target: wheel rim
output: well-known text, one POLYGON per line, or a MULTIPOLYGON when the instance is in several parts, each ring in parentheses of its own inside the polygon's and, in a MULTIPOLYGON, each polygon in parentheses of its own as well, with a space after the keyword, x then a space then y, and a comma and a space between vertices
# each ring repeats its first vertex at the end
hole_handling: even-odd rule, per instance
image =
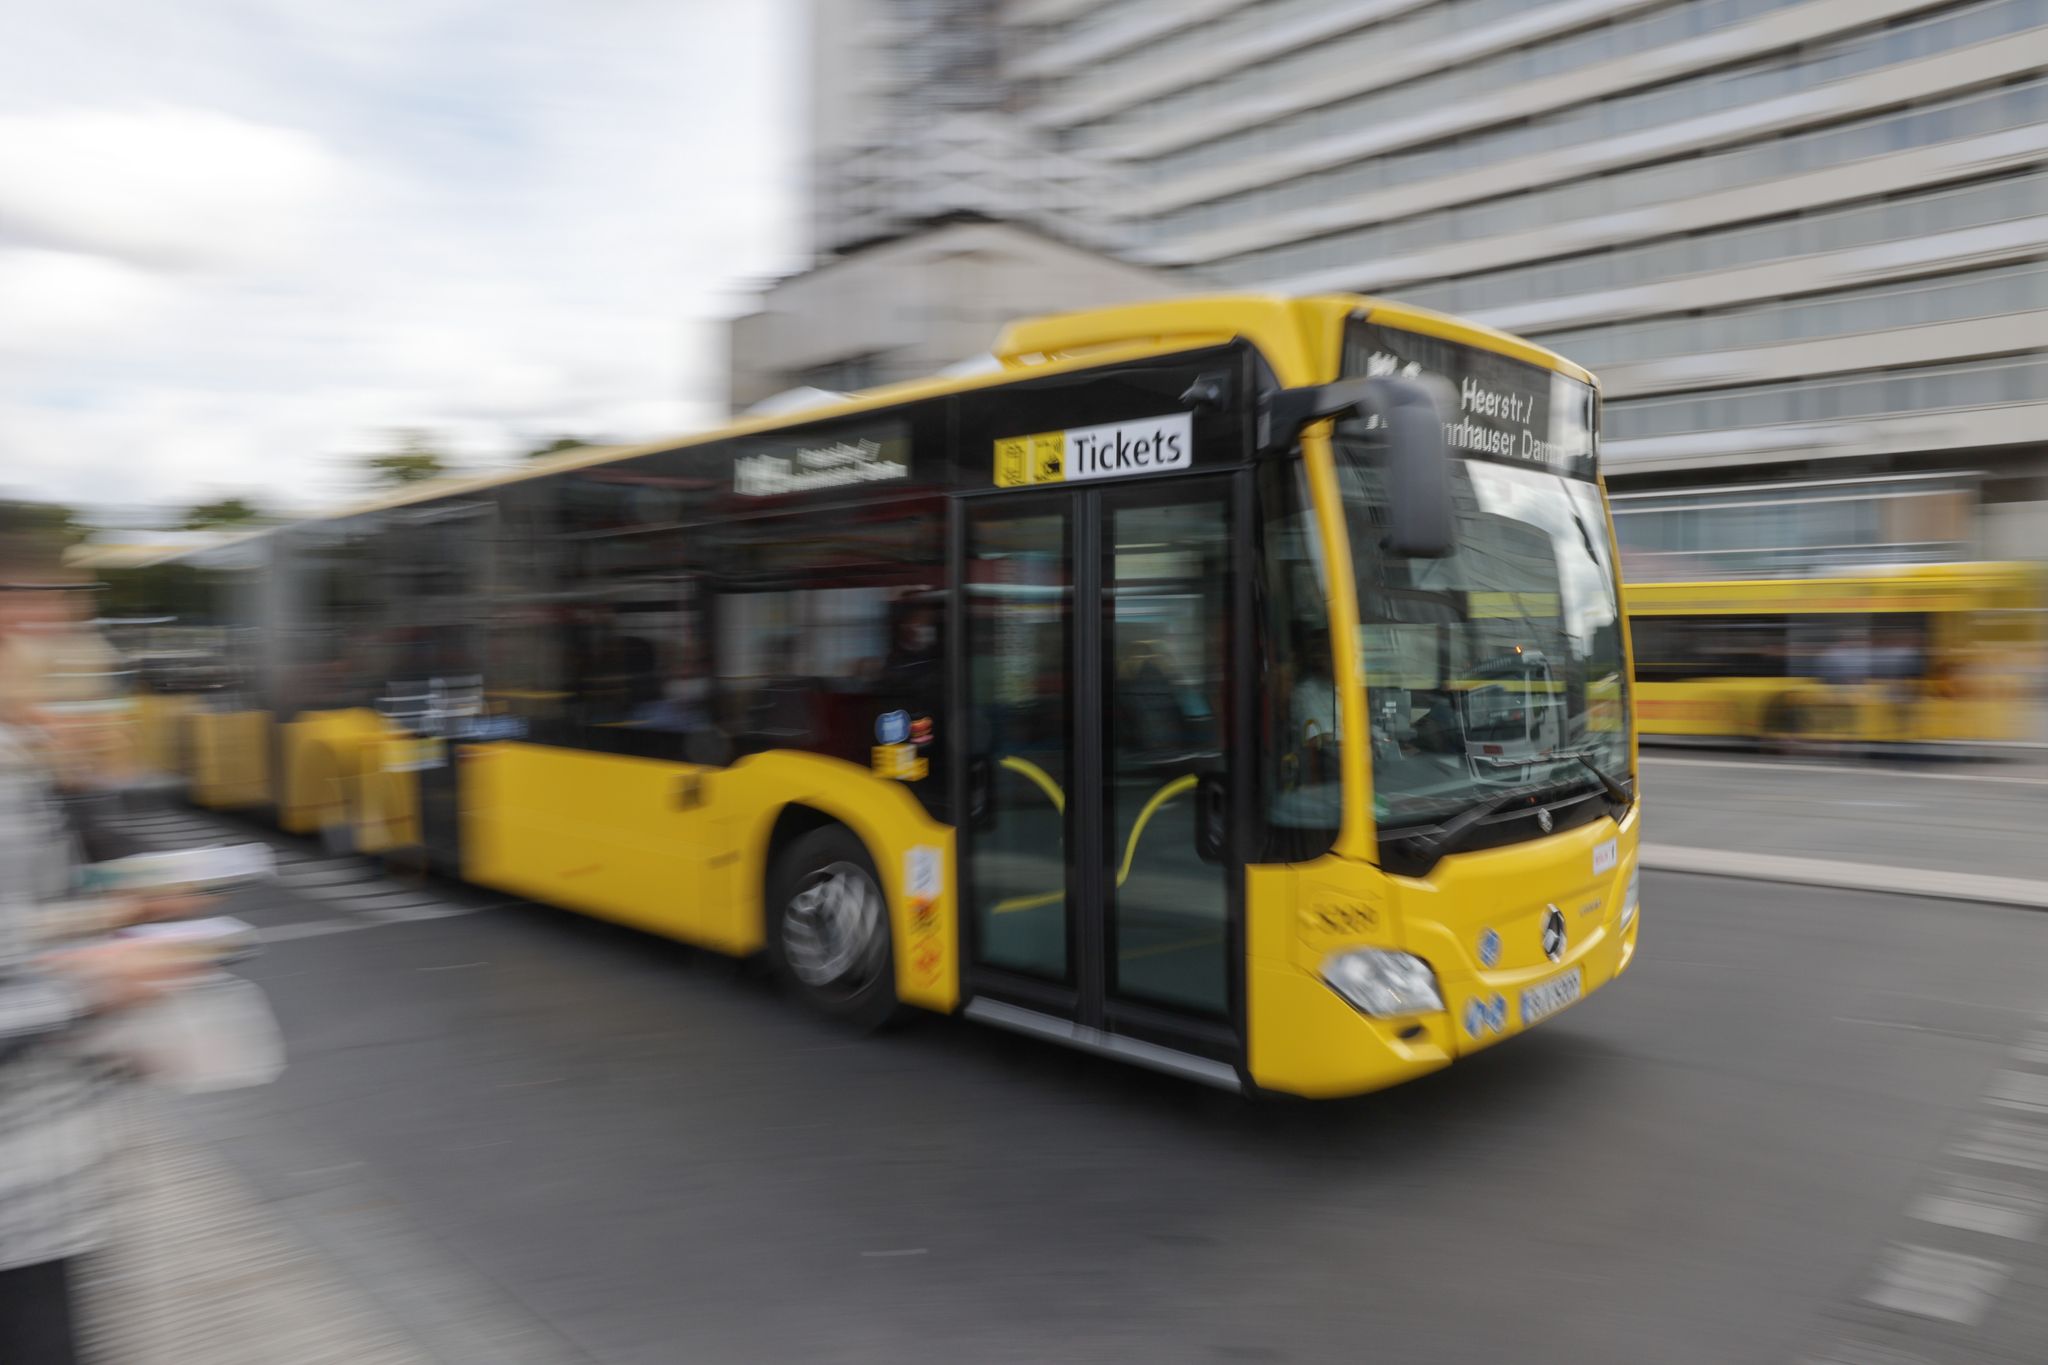
POLYGON ((882 897, 872 878, 862 869, 849 862, 835 862, 812 872, 788 902, 781 933, 784 955, 793 973, 806 986, 854 991, 866 985, 879 970, 883 920, 882 897))

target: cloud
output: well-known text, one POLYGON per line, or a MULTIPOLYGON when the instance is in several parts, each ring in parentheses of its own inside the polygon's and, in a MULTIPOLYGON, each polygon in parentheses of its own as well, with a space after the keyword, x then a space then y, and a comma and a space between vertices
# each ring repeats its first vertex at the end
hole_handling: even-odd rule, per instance
POLYGON ((151 323, 169 303, 173 291, 162 280, 120 261, 75 252, 38 249, 0 249, 0 356, 66 354, 151 323))
POLYGON ((357 461, 399 426, 433 429, 472 467, 502 461, 555 434, 638 442, 698 426, 716 414, 723 378, 721 315, 733 311, 735 285, 769 276, 795 262, 800 81, 793 0, 519 8, 468 0, 276 3, 174 12, 128 0, 78 0, 24 16, 0 58, 0 480, 79 503, 185 503, 211 493, 246 490, 292 508, 335 502, 361 489, 357 461))
POLYGON ((66 251, 101 254, 146 267, 174 269, 246 264, 275 260, 300 245, 310 225, 339 197, 346 180, 341 164, 308 134, 199 109, 161 106, 132 109, 65 109, 0 115, 0 233, 29 243, 66 251))

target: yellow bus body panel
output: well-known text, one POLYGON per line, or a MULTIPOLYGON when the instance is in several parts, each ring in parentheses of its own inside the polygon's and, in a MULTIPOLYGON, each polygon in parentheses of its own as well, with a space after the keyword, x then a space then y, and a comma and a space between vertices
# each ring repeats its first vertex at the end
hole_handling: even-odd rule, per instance
POLYGON ((1911 694, 1900 696, 1881 683, 1837 684, 1806 676, 1708 678, 1638 682, 1639 708, 1645 734, 1685 737, 1779 738, 1854 743, 1998 742, 2027 738, 2030 719, 2025 678, 2040 656, 2044 597, 2042 575, 2036 566, 2002 563, 1922 565, 1890 573, 1834 576, 1827 578, 1630 583, 1627 604, 1629 616, 1710 618, 1719 615, 1839 615, 1926 614, 1929 619, 1928 655, 1944 678, 1917 681, 1911 694), (1798 716, 1796 730, 1784 728, 1788 708, 1798 716))
POLYGON ((925 1008, 949 1011, 959 999, 958 937, 953 891, 954 831, 932 819, 902 785, 836 759, 788 751, 749 756, 723 769, 653 759, 505 742, 459 748, 465 879, 727 953, 746 955, 763 947, 766 858, 774 823, 788 804, 808 806, 843 823, 863 840, 875 862, 890 909, 899 1000, 925 1008), (937 865, 934 895, 912 898, 908 883, 912 858, 937 865))
POLYGON ((145 770, 164 776, 188 776, 187 737, 190 716, 197 710, 197 699, 189 694, 156 694, 144 692, 136 697, 137 758, 145 770))
POLYGON ((377 747, 394 728, 383 716, 368 707, 308 712, 280 727, 280 751, 283 770, 277 823, 291 833, 310 834, 351 821, 352 796, 376 757, 377 747))
POLYGON ((1364 1093, 1408 1080, 1525 1031, 1519 1012, 1520 991, 1577 968, 1587 995, 1617 977, 1633 957, 1641 916, 1624 929, 1619 920, 1629 879, 1637 864, 1640 805, 1619 823, 1606 819, 1538 841, 1446 857, 1425 880, 1390 876, 1369 864, 1333 856, 1291 867, 1255 867, 1248 870, 1247 975, 1249 1071, 1259 1087, 1315 1098, 1364 1093), (1320 979, 1319 967, 1331 954, 1363 947, 1395 949, 1421 956, 1435 970, 1448 1009, 1442 1014, 1378 1020, 1356 1011, 1320 979), (1468 1004, 1497 997, 1506 1005, 1504 1021, 1474 1037, 1462 1025, 1468 1004), (1540 945, 1542 920, 1554 904, 1567 921, 1567 949, 1556 962, 1544 957, 1540 945), (1503 949, 1494 968, 1482 967, 1477 956, 1478 937, 1489 928, 1500 935, 1503 949), (1614 842, 1614 865, 1595 874, 1596 849, 1614 842))
POLYGON ((272 798, 270 764, 272 717, 269 711, 208 712, 195 711, 189 715, 188 732, 193 767, 190 794, 195 803, 211 809, 228 810, 268 804, 272 798))
POLYGON ((1638 712, 1645 731, 1652 734, 1696 737, 1764 735, 1767 709, 1773 701, 1791 691, 1801 690, 1809 680, 1756 678, 1667 683, 1637 682, 1638 712))
POLYGON ((419 845, 421 840, 417 775, 409 766, 419 753, 420 740, 391 729, 373 743, 357 782, 353 804, 355 848, 365 853, 386 853, 419 845))
POLYGON ((1283 383, 1294 386, 1323 382, 1337 375, 1342 322, 1351 316, 1368 315, 1377 323, 1508 356, 1592 384, 1592 375, 1567 359, 1519 337, 1446 314, 1370 296, 1341 294, 1300 297, 1237 294, 1173 298, 1018 320, 1005 327, 990 350, 1007 368, 1032 368, 1032 361, 1100 360, 1109 350, 1140 347, 1160 352, 1219 344, 1239 337, 1255 345, 1283 383))

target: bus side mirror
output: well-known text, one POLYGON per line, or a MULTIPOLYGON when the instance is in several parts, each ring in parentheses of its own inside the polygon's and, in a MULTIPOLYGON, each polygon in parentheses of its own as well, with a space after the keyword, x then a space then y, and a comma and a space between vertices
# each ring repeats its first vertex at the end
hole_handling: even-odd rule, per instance
POLYGON ((1342 380, 1310 388, 1284 390, 1269 396, 1261 420, 1260 451, 1270 455, 1290 448, 1304 426, 1323 419, 1364 419, 1386 439, 1389 517, 1386 546, 1392 553, 1410 558, 1442 558, 1451 553, 1455 540, 1445 428, 1455 405, 1446 382, 1431 376, 1387 376, 1342 380))
POLYGON ((1385 547, 1395 555, 1416 559, 1442 558, 1450 554, 1456 541, 1450 483, 1450 456, 1444 433, 1448 419, 1446 406, 1439 401, 1442 385, 1413 379, 1383 379, 1360 405, 1361 416, 1378 416, 1387 441, 1388 526, 1385 547))

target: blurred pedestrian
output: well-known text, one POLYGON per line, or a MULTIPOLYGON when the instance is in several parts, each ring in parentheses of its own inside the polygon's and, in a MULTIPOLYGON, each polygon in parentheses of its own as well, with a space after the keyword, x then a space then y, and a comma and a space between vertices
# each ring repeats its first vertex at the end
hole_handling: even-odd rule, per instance
POLYGON ((113 1101, 131 1074, 126 1064, 94 1043, 103 1019, 154 999, 193 970, 190 955, 158 940, 93 938, 119 920, 150 912, 146 906, 65 900, 74 880, 73 841, 59 809, 47 745, 33 729, 40 628, 48 622, 53 565, 15 536, 0 541, 0 729, 0 1361, 8 1365, 68 1365, 79 1358, 72 1304, 77 1261, 104 1236, 113 1101))
POLYGON ((0 638, 0 715, 37 749, 55 781, 68 825, 85 844, 88 856, 98 860, 134 850, 109 834, 104 817, 119 805, 121 788, 134 779, 135 710, 125 666, 96 626, 95 582, 63 563, 60 540, 45 533, 0 531, 10 543, 8 576, 0 587, 10 596, 10 626, 0 638))

